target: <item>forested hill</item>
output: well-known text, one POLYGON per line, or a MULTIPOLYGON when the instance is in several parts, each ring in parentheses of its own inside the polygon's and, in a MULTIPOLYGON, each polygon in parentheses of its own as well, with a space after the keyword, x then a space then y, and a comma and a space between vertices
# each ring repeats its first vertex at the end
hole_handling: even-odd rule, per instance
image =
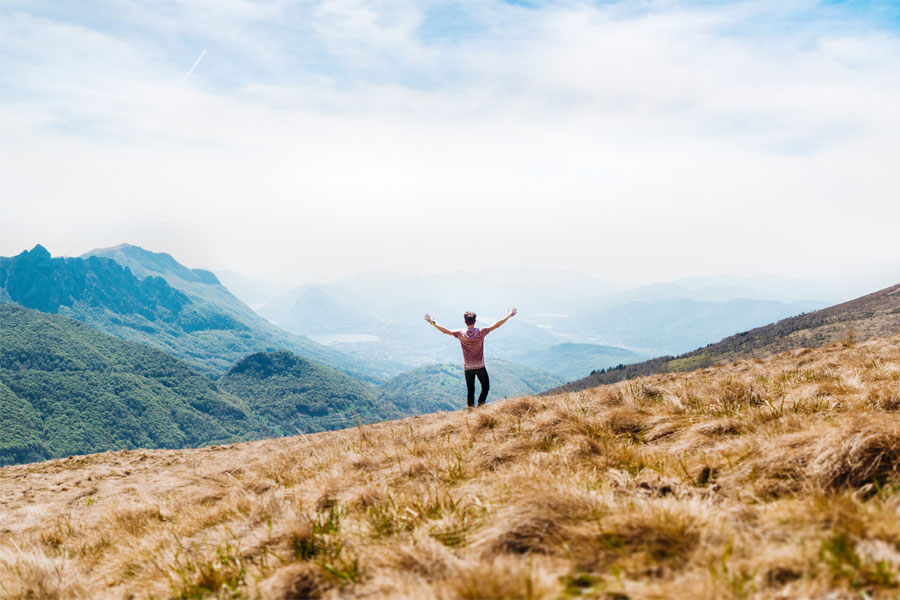
POLYGON ((318 344, 307 338, 288 333, 271 325, 231 295, 210 272, 186 269, 167 255, 157 255, 135 247, 129 255, 132 265, 123 265, 110 258, 93 255, 81 258, 51 257, 47 250, 39 245, 14 257, 0 257, 0 299, 49 313, 58 313, 78 319, 100 330, 125 340, 141 342, 164 350, 186 361, 205 374, 215 377, 225 372, 234 362, 253 352, 285 348, 300 355, 363 378, 378 379, 378 371, 359 360, 318 344), (147 261, 153 268, 137 266, 137 258, 147 261), (135 276, 132 267, 144 277, 135 276))
POLYGON ((900 333, 900 284, 835 306, 789 318, 725 338, 721 341, 678 356, 665 356, 638 363, 593 372, 587 377, 547 391, 547 394, 585 390, 600 385, 651 374, 678 371, 688 371, 742 358, 758 357, 794 348, 816 348, 840 341, 859 341, 879 337, 886 337, 900 333))
POLYGON ((97 331, 77 321, 57 315, 50 315, 7 303, 0 303, 0 465, 123 448, 177 448, 267 437, 273 432, 251 413, 244 401, 219 390, 213 382, 169 354, 140 344, 127 342, 97 331))
POLYGON ((379 399, 380 394, 377 388, 335 370, 304 359, 287 351, 252 354, 238 362, 219 381, 220 387, 245 400, 253 412, 279 435, 314 432, 343 428, 358 423, 368 423, 406 416, 400 414, 391 402, 379 399))

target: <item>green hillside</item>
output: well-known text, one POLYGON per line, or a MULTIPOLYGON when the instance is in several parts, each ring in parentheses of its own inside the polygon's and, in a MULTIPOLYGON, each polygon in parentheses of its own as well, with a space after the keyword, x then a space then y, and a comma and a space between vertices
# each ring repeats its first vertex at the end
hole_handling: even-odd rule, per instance
POLYGON ((403 416, 398 413, 393 405, 380 401, 377 388, 330 368, 306 360, 287 351, 253 354, 238 362, 218 382, 221 388, 245 400, 252 411, 279 435, 325 431, 353 425, 358 422, 367 423, 403 416))
POLYGON ((153 253, 133 246, 117 247, 110 258, 102 256, 99 250, 83 258, 53 257, 41 245, 13 257, 0 257, 0 299, 45 312, 69 316, 124 340, 139 342, 164 350, 184 360, 204 374, 216 377, 228 370, 234 362, 251 353, 282 348, 360 377, 375 380, 380 378, 378 366, 350 357, 305 338, 280 330, 257 315, 228 292, 210 272, 186 269, 168 255, 153 253))
POLYGON ((7 464, 38 461, 51 457, 53 453, 42 440, 41 431, 41 416, 31 403, 24 399, 19 397, 0 380, 0 466, 7 464))
MULTIPOLYGON (((382 384, 383 399, 395 405, 405 414, 420 414, 438 411, 458 410, 466 406, 466 389, 462 367, 455 364, 440 364, 423 366, 397 376, 382 384)), ((517 364, 492 359, 488 364, 491 386, 488 402, 504 398, 535 394, 549 388, 560 385, 564 380, 555 375, 517 364)))
POLYGON ((143 345, 122 341, 73 320, 4 303, 0 305, 0 464, 125 448, 178 448, 266 437, 272 433, 248 409, 246 402, 219 390, 214 383, 171 355, 143 345))

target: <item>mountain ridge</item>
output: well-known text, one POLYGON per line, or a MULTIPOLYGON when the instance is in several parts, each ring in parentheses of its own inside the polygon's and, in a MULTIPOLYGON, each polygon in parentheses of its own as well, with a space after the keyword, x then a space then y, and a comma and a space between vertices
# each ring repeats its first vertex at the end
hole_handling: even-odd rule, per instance
POLYGON ((900 284, 898 284, 834 306, 784 319, 774 323, 729 336, 720 341, 677 356, 665 356, 596 372, 586 377, 546 391, 547 394, 579 391, 598 385, 612 383, 639 376, 676 371, 684 371, 711 366, 725 361, 743 358, 753 358, 789 349, 819 347, 838 341, 853 342, 900 333, 900 284))
POLYGON ((106 250, 93 250, 88 257, 53 257, 41 245, 12 257, 0 257, 0 287, 4 298, 30 308, 40 308, 74 317, 119 338, 150 344, 186 360, 205 374, 215 377, 224 373, 235 361, 252 352, 286 348, 301 355, 368 380, 386 379, 380 373, 381 363, 354 358, 303 337, 283 331, 260 317, 236 298, 208 271, 187 269, 167 254, 153 253, 131 245, 118 245, 110 253, 126 264, 102 255, 106 250))

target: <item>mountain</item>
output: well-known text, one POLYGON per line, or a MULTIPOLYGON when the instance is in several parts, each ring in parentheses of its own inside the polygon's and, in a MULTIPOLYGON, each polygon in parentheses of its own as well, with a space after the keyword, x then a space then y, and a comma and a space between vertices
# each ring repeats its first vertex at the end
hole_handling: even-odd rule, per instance
POLYGON ((285 351, 252 354, 237 363, 218 381, 221 388, 246 401, 251 411, 279 435, 315 432, 400 417, 400 413, 389 403, 380 401, 378 389, 333 369, 317 364, 285 351))
POLYGON ((551 373, 569 381, 581 377, 596 370, 618 365, 642 361, 647 357, 620 347, 566 342, 561 344, 557 344, 549 348, 544 348, 514 355, 513 360, 518 363, 551 373))
POLYGON ((673 283, 693 290, 730 289, 752 290, 751 295, 744 291, 730 299, 744 298, 767 299, 788 302, 806 300, 816 300, 832 305, 848 299, 835 290, 828 286, 819 282, 803 279, 781 277, 763 274, 758 274, 745 277, 729 275, 714 277, 688 277, 677 280, 673 283))
POLYGON ((100 257, 110 259, 127 268, 140 280, 150 277, 159 277, 165 280, 171 287, 184 293, 193 303, 229 317, 250 328, 258 328, 264 324, 270 332, 274 329, 223 286, 212 272, 200 269, 191 269, 179 263, 170 254, 153 252, 128 244, 113 247, 93 250, 85 254, 80 258, 100 257))
POLYGON ((688 351, 734 333, 822 307, 818 302, 785 303, 762 300, 732 300, 725 302, 704 302, 685 299, 657 302, 632 302, 580 317, 576 317, 559 325, 568 333, 588 336, 600 343, 642 349, 645 354, 672 354, 688 351))
MULTIPOLYGON (((423 301, 418 305, 383 310, 377 317, 356 307, 361 301, 345 289, 333 286, 303 285, 285 294, 259 311, 261 315, 291 332, 308 335, 314 339, 359 360, 376 360, 405 366, 404 371, 419 365, 448 362, 459 358, 459 343, 435 333, 421 318, 427 311, 438 316, 441 323, 451 328, 463 328, 462 312, 445 309, 433 310, 438 303, 423 301)), ((489 350, 492 356, 506 359, 527 349, 548 348, 558 341, 557 337, 536 326, 517 317, 492 336, 489 350)), ((479 315, 480 324, 493 324, 505 311, 479 315)))
POLYGON ((174 448, 261 438, 272 432, 253 415, 244 401, 219 390, 213 382, 165 352, 103 334, 78 321, 0 302, 0 465, 113 449, 145 447, 174 448))
POLYGON ((762 276, 685 279, 678 283, 660 283, 622 291, 589 276, 562 271, 497 269, 475 273, 460 272, 437 276, 408 275, 379 271, 355 275, 330 285, 302 285, 259 309, 261 315, 290 331, 307 336, 358 359, 373 358, 415 366, 454 360, 453 350, 436 342, 431 332, 421 328, 422 315, 427 311, 448 327, 461 327, 461 313, 469 307, 477 312, 483 324, 502 316, 510 305, 517 304, 521 313, 491 343, 490 352, 501 359, 523 363, 519 356, 546 353, 560 343, 586 344, 566 348, 575 367, 565 371, 571 379, 610 364, 602 361, 585 370, 576 370, 595 362, 590 345, 616 346, 644 357, 685 352, 743 330, 828 306, 823 298, 834 299, 834 295, 814 283, 762 276))
POLYGON ((236 297, 251 308, 256 310, 265 305, 289 290, 291 286, 283 284, 279 284, 266 281, 249 279, 241 274, 231 270, 219 270, 213 271, 219 281, 236 297))
MULTIPOLYGON (((466 389, 463 368, 455 363, 422 366, 397 376, 382 384, 383 399, 407 414, 419 414, 437 411, 449 411, 463 409, 466 403, 466 389)), ((494 359, 489 364, 490 386, 489 403, 507 397, 515 397, 534 394, 565 381, 554 375, 528 367, 494 359)), ((476 382, 476 390, 480 388, 476 382)))
POLYGON ((250 353, 283 348, 363 378, 378 380, 380 365, 352 358, 300 336, 290 334, 265 321, 228 292, 209 271, 188 269, 166 254, 153 253, 133 246, 124 245, 104 250, 96 250, 81 258, 53 258, 41 245, 13 257, 0 257, 0 298, 48 313, 58 313, 75 318, 111 335, 157 347, 183 359, 203 373, 214 377, 222 374, 236 361, 250 353))
POLYGON ((274 323, 290 332, 312 336, 324 334, 355 334, 384 335, 389 328, 388 324, 350 306, 343 304, 320 287, 308 285, 299 288, 289 296, 290 302, 279 301, 260 308, 259 314, 269 319, 274 323))
POLYGON ((727 337, 718 342, 675 357, 665 356, 638 363, 596 372, 584 378, 567 384, 557 389, 567 391, 578 391, 602 384, 654 373, 691 370, 741 358, 756 357, 794 348, 814 348, 841 341, 851 342, 900 333, 900 284, 877 292, 821 310, 784 319, 772 324, 727 337))
POLYGON ((499 400, 475 410, 433 414, 330 432, 199 449, 123 451, 0 468, 0 587, 4 598, 121 598, 534 599, 586 598, 601 599, 897 599, 900 574, 900 336, 850 346, 790 352, 689 373, 668 373, 569 394, 499 400))
POLYGON ((458 313, 470 310, 486 314, 494 311, 501 313, 514 304, 533 312, 564 312, 568 303, 575 301, 595 298, 617 291, 618 287, 588 275, 572 271, 558 270, 504 268, 475 272, 459 272, 437 275, 400 274, 387 271, 376 271, 358 274, 343 279, 334 284, 319 287, 344 304, 391 321, 398 321, 421 318, 420 312, 437 312, 443 308, 458 313))

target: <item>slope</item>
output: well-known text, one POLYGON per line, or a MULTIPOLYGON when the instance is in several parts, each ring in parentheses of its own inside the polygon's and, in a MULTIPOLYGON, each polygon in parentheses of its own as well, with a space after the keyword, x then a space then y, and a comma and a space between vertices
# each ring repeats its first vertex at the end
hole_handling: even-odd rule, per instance
POLYGON ((228 293, 209 272, 189 270, 167 255, 155 255, 132 246, 119 251, 130 257, 149 255, 151 268, 131 264, 124 266, 111 259, 95 255, 84 258, 53 258, 41 245, 13 257, 0 257, 0 296, 17 304, 49 313, 59 313, 82 321, 100 330, 125 340, 144 343, 164 350, 184 360, 205 374, 216 377, 224 372, 236 361, 251 352, 284 348, 359 376, 377 379, 377 375, 361 362, 309 340, 280 330, 266 322, 228 293), (142 279, 134 275, 132 268, 144 275, 142 279))
POLYGON ((730 336, 718 342, 675 357, 665 356, 638 363, 597 371, 582 379, 568 383, 547 393, 584 390, 600 384, 611 383, 648 374, 696 369, 740 358, 757 357, 793 348, 813 348, 844 340, 862 340, 900 333, 900 285, 896 285, 857 299, 813 312, 784 319, 775 323, 730 336))
POLYGON ((689 373, 663 374, 570 394, 501 401, 474 412, 438 414, 340 431, 195 450, 118 452, 0 469, 0 580, 10 597, 119 598, 133 597, 362 598, 840 598, 896 598, 900 581, 900 337, 855 345, 796 351, 689 373))
POLYGON ((237 363, 218 382, 221 388, 245 400, 252 411, 279 435, 324 431, 401 416, 392 404, 380 401, 377 388, 335 370, 303 359, 286 351, 252 354, 237 363))
MULTIPOLYGON (((420 414, 438 411, 449 411, 461 409, 466 403, 466 390, 463 368, 456 364, 439 364, 422 366, 397 376, 381 385, 384 401, 391 403, 406 414, 420 414)), ((562 382, 558 376, 526 366, 499 360, 491 360, 489 365, 490 391, 488 402, 493 402, 506 397, 514 397, 533 394, 562 382)))
POLYGON ((113 449, 142 447, 175 448, 263 437, 271 432, 249 412, 244 402, 217 389, 214 384, 182 362, 161 351, 108 336, 74 320, 3 303, 0 312, 0 464, 113 449))

